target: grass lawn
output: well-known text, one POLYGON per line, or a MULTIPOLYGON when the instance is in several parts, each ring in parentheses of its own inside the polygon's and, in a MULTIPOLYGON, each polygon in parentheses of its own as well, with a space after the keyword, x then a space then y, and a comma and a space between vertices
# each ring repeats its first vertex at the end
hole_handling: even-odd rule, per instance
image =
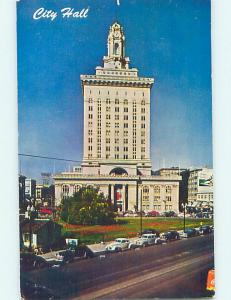
MULTIPOLYGON (((117 218, 117 223, 112 225, 97 225, 93 226, 73 225, 61 223, 63 226, 62 233, 64 237, 77 238, 81 241, 79 242, 88 244, 97 243, 103 241, 109 241, 113 240, 118 237, 135 237, 140 230, 140 218, 135 217, 131 218, 117 218)), ((143 229, 155 229, 161 232, 172 230, 179 230, 183 229, 183 218, 171 218, 159 217, 148 218, 143 217, 143 229)), ((201 221, 203 225, 209 224, 207 225, 213 225, 213 220, 209 219, 197 219, 187 218, 186 221, 186 227, 200 227, 201 221)))

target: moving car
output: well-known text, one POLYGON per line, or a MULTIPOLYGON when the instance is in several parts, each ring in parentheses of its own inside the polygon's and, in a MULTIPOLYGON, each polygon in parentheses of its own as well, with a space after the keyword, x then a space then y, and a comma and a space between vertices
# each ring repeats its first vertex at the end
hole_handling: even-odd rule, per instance
POLYGON ((56 255, 57 260, 63 263, 68 263, 73 261, 74 259, 74 252, 71 250, 64 250, 57 252, 56 255))
POLYGON ((128 249, 130 242, 128 239, 124 238, 117 238, 115 241, 107 246, 106 246, 105 250, 108 252, 121 252, 123 250, 128 249))
POLYGON ((211 227, 208 225, 202 225, 201 227, 200 225, 199 232, 201 235, 202 235, 211 233, 212 231, 211 227))
POLYGON ((21 253, 20 258, 20 266, 21 270, 25 271, 35 269, 37 269, 49 267, 49 263, 43 258, 32 253, 26 252, 25 253, 21 253))
POLYGON ((160 237, 166 241, 179 240, 180 238, 180 236, 178 232, 176 231, 171 230, 171 231, 166 232, 161 234, 160 237))
POLYGON ((185 238, 194 237, 199 235, 199 232, 194 228, 187 228, 181 233, 181 237, 185 238))
POLYGON ((20 283, 21 289, 21 299, 45 299, 49 300, 54 299, 59 299, 59 297, 53 293, 54 292, 50 289, 49 289, 43 285, 33 282, 27 279, 21 277, 20 283))

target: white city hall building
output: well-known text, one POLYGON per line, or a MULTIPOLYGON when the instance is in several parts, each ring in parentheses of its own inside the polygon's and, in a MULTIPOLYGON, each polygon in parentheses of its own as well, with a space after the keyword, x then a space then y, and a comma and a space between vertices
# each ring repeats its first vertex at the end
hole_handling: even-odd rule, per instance
POLYGON ((155 210, 159 211, 172 210, 178 212, 179 198, 179 182, 182 177, 177 175, 167 176, 152 176, 150 153, 150 91, 154 82, 154 78, 138 77, 138 69, 129 67, 130 59, 125 56, 125 38, 122 26, 116 22, 110 28, 108 38, 108 55, 103 57, 103 67, 97 66, 95 75, 81 75, 81 79, 84 101, 84 153, 81 167, 74 167, 73 172, 64 172, 54 176, 56 196, 56 205, 59 205, 64 197, 70 196, 84 186, 91 186, 98 187, 113 203, 116 210, 123 211, 139 209, 146 211, 155 210))

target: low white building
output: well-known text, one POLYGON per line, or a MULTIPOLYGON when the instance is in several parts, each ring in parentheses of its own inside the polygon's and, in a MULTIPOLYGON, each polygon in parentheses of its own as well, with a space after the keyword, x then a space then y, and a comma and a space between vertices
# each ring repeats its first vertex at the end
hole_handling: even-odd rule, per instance
POLYGON ((198 206, 213 206, 213 169, 205 168, 200 168, 196 169, 190 170, 190 173, 188 183, 188 201, 189 205, 198 206))

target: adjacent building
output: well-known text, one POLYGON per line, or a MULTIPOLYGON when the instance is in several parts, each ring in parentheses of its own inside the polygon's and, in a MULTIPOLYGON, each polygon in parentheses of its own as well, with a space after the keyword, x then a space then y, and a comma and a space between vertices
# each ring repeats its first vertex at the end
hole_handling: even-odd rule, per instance
POLYGON ((189 205, 196 206, 213 206, 213 170, 208 168, 200 168, 196 169, 190 170, 190 174, 188 182, 188 201, 189 205))
POLYGON ((161 176, 170 177, 177 175, 181 176, 181 180, 179 183, 179 210, 182 211, 183 209, 183 205, 186 205, 188 202, 188 181, 190 172, 189 169, 176 167, 171 167, 169 168, 162 168, 154 172, 153 173, 153 174, 161 176))
POLYGON ((36 196, 36 180, 28 178, 26 178, 25 181, 25 195, 26 199, 31 200, 35 200, 36 196))
POLYGON ((125 36, 122 26, 116 22, 110 28, 107 41, 108 54, 103 57, 103 66, 97 66, 95 75, 81 75, 81 81, 84 105, 84 125, 83 158, 82 165, 74 168, 72 172, 65 172, 54 176, 56 205, 60 204, 63 198, 71 195, 84 186, 96 186, 114 203, 115 208, 121 211, 141 209, 147 211, 156 210, 160 211, 171 210, 178 212, 179 206, 179 183, 181 179, 180 174, 162 175, 152 175, 150 153, 150 92, 154 82, 153 78, 139 76, 137 68, 130 68, 130 59, 125 54, 125 36))

